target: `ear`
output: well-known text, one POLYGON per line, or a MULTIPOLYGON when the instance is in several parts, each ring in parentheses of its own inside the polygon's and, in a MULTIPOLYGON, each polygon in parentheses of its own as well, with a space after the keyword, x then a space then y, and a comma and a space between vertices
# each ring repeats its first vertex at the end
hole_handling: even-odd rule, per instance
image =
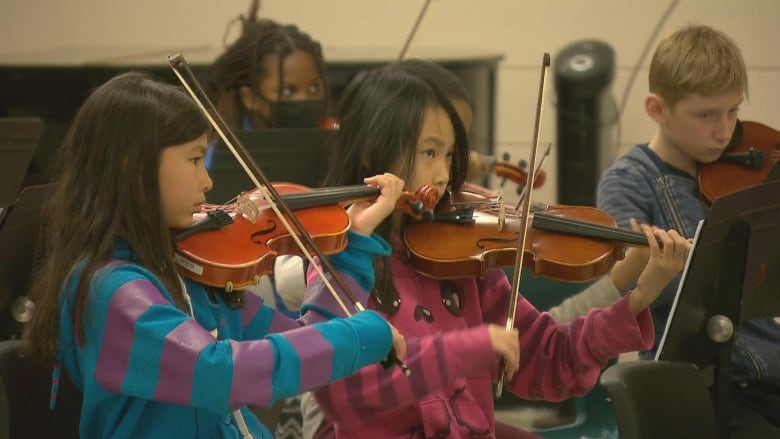
POLYGON ((658 95, 654 93, 649 93, 645 99, 645 109, 647 113, 656 123, 661 124, 665 122, 666 118, 664 102, 662 98, 658 95))
POLYGON ((251 112, 256 112, 260 111, 260 106, 262 101, 257 97, 251 87, 246 85, 242 86, 238 89, 240 99, 245 109, 251 112))

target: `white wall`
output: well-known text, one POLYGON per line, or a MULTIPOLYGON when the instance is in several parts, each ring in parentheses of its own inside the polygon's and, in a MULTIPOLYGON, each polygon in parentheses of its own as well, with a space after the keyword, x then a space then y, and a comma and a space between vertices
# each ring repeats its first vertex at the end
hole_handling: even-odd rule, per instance
MULTIPOLYGON (((559 50, 577 40, 588 38, 603 40, 615 48, 617 69, 612 91, 618 101, 623 97, 630 74, 664 11, 673 6, 672 13, 660 30, 661 38, 690 22, 710 25, 726 32, 741 45, 750 75, 750 101, 743 105, 741 117, 780 129, 780 51, 780 0, 686 0, 674 1, 597 0, 434 0, 409 56, 420 50, 442 49, 450 53, 455 51, 504 54, 498 77, 496 151, 509 151, 514 159, 529 156, 542 53, 550 52, 554 58, 559 50)), ((159 53, 161 57, 169 51, 219 51, 227 22, 248 10, 249 0, 37 0, 4 0, 0 1, 0 63, 37 51, 73 58, 78 63, 80 50, 102 50, 108 60, 112 49, 136 50, 140 53, 159 53)), ((322 42, 327 54, 376 47, 387 53, 399 52, 425 0, 263 0, 260 14, 282 22, 294 22, 322 42)), ((629 92, 626 109, 622 116, 622 148, 649 140, 654 128, 642 108, 649 59, 644 59, 635 81, 629 92)), ((541 137, 542 144, 555 141, 555 96, 551 73, 541 137)), ((549 180, 533 199, 555 202, 555 148, 546 165, 549 180)))

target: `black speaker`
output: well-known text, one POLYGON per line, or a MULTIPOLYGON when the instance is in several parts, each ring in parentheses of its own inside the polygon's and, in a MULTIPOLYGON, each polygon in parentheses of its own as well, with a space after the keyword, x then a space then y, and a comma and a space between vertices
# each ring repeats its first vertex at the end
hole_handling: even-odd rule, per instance
POLYGON ((610 153, 613 148, 610 132, 616 120, 616 105, 609 87, 614 77, 615 63, 614 50, 606 43, 594 40, 587 40, 574 43, 564 48, 556 58, 554 65, 555 84, 557 95, 557 109, 558 187, 557 196, 559 204, 596 206, 596 187, 601 174, 614 159, 610 153))

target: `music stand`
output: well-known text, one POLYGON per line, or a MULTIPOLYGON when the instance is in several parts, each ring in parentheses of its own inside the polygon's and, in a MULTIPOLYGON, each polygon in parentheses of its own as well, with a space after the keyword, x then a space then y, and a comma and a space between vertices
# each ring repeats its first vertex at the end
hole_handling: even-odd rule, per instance
POLYGON ((6 219, 0 228, 0 286, 0 339, 9 339, 18 331, 19 323, 14 319, 10 310, 11 303, 18 297, 25 294, 28 290, 35 258, 35 251, 39 242, 40 228, 44 201, 56 184, 51 184, 25 187, 19 194, 16 203, 8 210, 6 219))
MULTIPOLYGON (((335 130, 314 128, 278 128, 272 129, 237 131, 236 135, 242 144, 272 182, 289 182, 301 184, 310 187, 319 187, 324 176, 329 146, 336 132, 335 130)), ((256 187, 225 145, 220 142, 215 147, 210 173, 215 186, 207 194, 207 200, 212 203, 224 203, 243 192, 256 187)))
POLYGON ((773 317, 780 315, 780 193, 780 181, 771 181, 720 197, 713 204, 708 218, 704 221, 687 264, 656 356, 657 360, 681 361, 693 363, 701 369, 712 366, 716 413, 720 437, 728 437, 729 420, 728 405, 730 394, 730 364, 734 330, 744 320, 773 317))
POLYGON ((0 118, 0 175, 2 179, 0 186, 0 223, 2 225, 3 211, 14 202, 25 179, 28 168, 40 139, 43 129, 43 123, 41 119, 32 117, 26 118, 0 118))

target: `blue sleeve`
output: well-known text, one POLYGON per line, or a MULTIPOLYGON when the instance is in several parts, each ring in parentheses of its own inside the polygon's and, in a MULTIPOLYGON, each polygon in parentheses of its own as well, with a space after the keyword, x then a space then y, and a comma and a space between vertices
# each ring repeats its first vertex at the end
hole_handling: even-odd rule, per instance
POLYGON ((633 172, 626 168, 613 165, 613 167, 607 170, 599 181, 597 191, 597 207, 605 211, 613 217, 619 227, 630 230, 630 219, 635 218, 640 223, 653 224, 651 203, 655 201, 655 196, 647 185, 647 179, 638 172, 633 172))
POLYGON ((373 288, 375 281, 373 262, 376 257, 389 255, 391 251, 390 245, 382 238, 376 234, 368 236, 349 231, 348 234, 348 244, 345 250, 339 253, 329 256, 328 258, 335 269, 352 277, 365 291, 369 291, 373 288))
MULTIPOLYGON (((372 311, 360 312, 348 319, 334 319, 326 323, 300 327, 253 340, 219 339, 198 321, 173 305, 158 280, 126 267, 116 271, 92 290, 92 301, 87 322, 87 342, 83 350, 73 343, 60 343, 61 349, 67 346, 68 373, 80 376, 85 392, 103 397, 133 398, 206 408, 220 415, 247 404, 269 406, 279 400, 347 376, 363 366, 381 361, 392 348, 392 330, 381 316, 372 311)), ((274 313, 271 309, 262 306, 261 313, 274 313)))

